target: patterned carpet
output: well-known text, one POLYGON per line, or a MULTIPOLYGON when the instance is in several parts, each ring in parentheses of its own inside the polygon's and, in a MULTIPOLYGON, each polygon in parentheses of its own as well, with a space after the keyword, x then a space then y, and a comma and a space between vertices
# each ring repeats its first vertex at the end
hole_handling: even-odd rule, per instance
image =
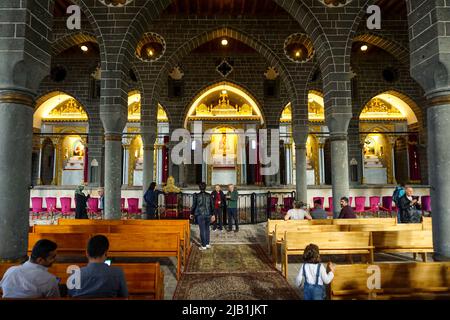
POLYGON ((174 300, 298 300, 300 295, 294 290, 280 273, 272 267, 269 260, 261 246, 257 244, 215 244, 210 250, 200 251, 195 245, 192 249, 186 269, 179 281, 173 297, 174 300))

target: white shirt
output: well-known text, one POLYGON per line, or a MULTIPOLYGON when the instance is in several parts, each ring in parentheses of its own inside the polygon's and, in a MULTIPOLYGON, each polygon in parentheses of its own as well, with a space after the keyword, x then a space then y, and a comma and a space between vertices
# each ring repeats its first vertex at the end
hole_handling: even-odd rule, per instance
MULTIPOLYGON (((309 263, 301 265, 300 270, 295 282, 297 287, 301 287, 303 284, 303 266, 305 266, 305 272, 308 283, 309 284, 315 284, 316 278, 317 264, 310 264, 309 263)), ((330 271, 327 275, 326 269, 321 263, 320 272, 319 270, 320 273, 318 281, 318 285, 321 285, 328 284, 333 280, 334 276, 333 272, 330 271)))
POLYGON ((305 219, 305 215, 308 213, 305 210, 301 209, 294 209, 296 208, 288 210, 287 214, 288 214, 291 220, 301 220, 305 219))
POLYGON ((3 291, 3 298, 26 298, 30 299, 35 298, 47 298, 60 297, 58 285, 58 281, 55 276, 49 273, 46 267, 27 261, 23 265, 10 267, 5 273, 2 280, 0 282, 0 286, 3 291))

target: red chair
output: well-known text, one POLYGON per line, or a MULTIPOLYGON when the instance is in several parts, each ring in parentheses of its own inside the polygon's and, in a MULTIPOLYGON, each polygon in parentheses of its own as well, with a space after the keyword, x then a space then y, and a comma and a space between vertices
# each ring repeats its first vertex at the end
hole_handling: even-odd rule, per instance
POLYGON ((88 204, 87 202, 88 208, 88 215, 91 215, 91 219, 94 215, 101 215, 101 211, 99 208, 99 198, 94 198, 92 197, 88 199, 88 204))
POLYGON ((42 206, 43 204, 43 198, 41 197, 32 197, 31 200, 32 204, 32 208, 31 212, 32 218, 36 215, 37 219, 42 213, 46 212, 45 211, 42 206))
POLYGON ((275 216, 277 212, 278 198, 279 197, 270 197, 269 200, 269 217, 273 218, 275 217, 271 214, 275 214, 275 216))
POLYGON ((178 200, 178 194, 176 193, 167 193, 169 194, 165 194, 165 207, 164 216, 167 218, 178 218, 179 211, 178 200))
POLYGON ((387 212, 392 218, 392 212, 394 211, 393 209, 393 205, 392 196, 383 196, 382 199, 382 204, 380 208, 378 208, 382 211, 387 212))
POLYGON ((349 199, 348 205, 351 207, 354 207, 352 205, 353 197, 349 197, 348 199, 349 199))
POLYGON ((432 210, 431 205, 431 197, 429 196, 422 196, 421 198, 422 212, 429 212, 431 215, 432 210))
POLYGON ((355 198, 355 208, 354 212, 356 213, 360 213, 360 214, 366 211, 365 208, 366 197, 364 196, 358 196, 356 197, 355 198))
POLYGON ((61 213, 63 217, 63 218, 69 216, 69 217, 71 216, 73 212, 71 206, 71 202, 72 198, 68 197, 62 197, 60 198, 61 208, 61 213))
POLYGON ((331 216, 333 216, 333 197, 328 197, 328 209, 327 211, 331 213, 331 216))
POLYGON ((313 206, 314 208, 314 204, 316 200, 320 200, 321 206, 323 209, 324 205, 324 199, 326 198, 322 197, 313 197, 313 206))
POLYGON ((369 211, 371 211, 373 213, 377 213, 379 212, 380 202, 380 197, 378 196, 371 196, 369 199, 369 204, 370 206, 369 211))
POLYGON ((126 212, 127 210, 125 207, 125 203, 126 199, 125 198, 121 198, 120 207, 121 205, 121 212, 126 212))
POLYGON ((141 210, 139 208, 139 198, 129 198, 127 199, 128 205, 128 215, 139 215, 141 214, 141 210))
POLYGON ((283 206, 281 210, 283 217, 287 212, 287 211, 293 208, 294 198, 292 197, 287 197, 283 198, 283 206))
POLYGON ((45 199, 46 205, 46 209, 47 213, 51 215, 53 218, 54 213, 60 212, 59 208, 58 210, 57 207, 57 198, 55 197, 46 197, 45 199))

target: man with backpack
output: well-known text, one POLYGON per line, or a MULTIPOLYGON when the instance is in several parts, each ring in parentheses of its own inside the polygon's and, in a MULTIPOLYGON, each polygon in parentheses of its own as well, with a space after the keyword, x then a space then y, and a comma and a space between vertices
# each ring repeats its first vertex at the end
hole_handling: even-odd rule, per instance
POLYGON ((396 206, 397 210, 397 219, 398 223, 401 223, 401 217, 400 200, 405 194, 405 184, 403 183, 398 186, 395 189, 392 196, 392 199, 396 206))

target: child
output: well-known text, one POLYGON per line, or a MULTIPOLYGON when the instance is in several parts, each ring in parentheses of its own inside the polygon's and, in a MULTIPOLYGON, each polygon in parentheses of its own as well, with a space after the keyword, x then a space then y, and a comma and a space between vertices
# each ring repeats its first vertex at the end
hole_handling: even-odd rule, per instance
POLYGON ((303 257, 304 263, 301 267, 298 275, 296 279, 296 284, 299 288, 304 282, 304 300, 324 300, 326 296, 325 285, 330 283, 334 277, 334 265, 330 262, 327 267, 331 270, 328 274, 324 266, 320 262, 319 247, 314 244, 309 244, 304 251, 303 257))

